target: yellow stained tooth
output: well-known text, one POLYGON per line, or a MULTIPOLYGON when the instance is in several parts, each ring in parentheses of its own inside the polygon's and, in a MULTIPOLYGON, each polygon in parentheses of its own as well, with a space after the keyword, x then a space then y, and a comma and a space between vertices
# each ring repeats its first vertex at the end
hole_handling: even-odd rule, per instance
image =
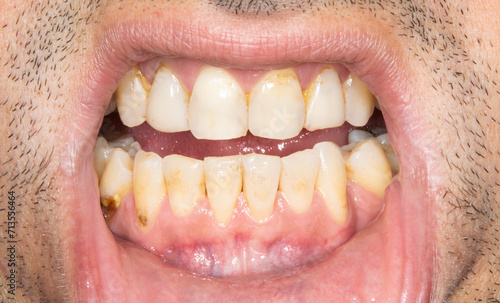
POLYGON ((132 182, 133 160, 128 153, 120 148, 116 148, 112 152, 103 172, 99 187, 100 191, 101 202, 104 206, 108 206, 112 203, 115 208, 118 208, 123 198, 132 188, 132 182))
POLYGON ((120 82, 115 93, 118 111, 123 124, 129 127, 134 127, 139 125, 146 121, 146 114, 149 91, 151 86, 136 66, 128 72, 120 82))
POLYGON ((376 101, 376 99, 365 84, 354 75, 349 75, 349 77, 343 84, 346 106, 346 121, 354 126, 364 126, 373 114, 376 101))
POLYGON ((355 182, 359 184, 369 191, 381 198, 383 198, 386 187, 388 186, 392 178, 391 168, 382 148, 376 139, 372 138, 359 143, 358 143, 347 158, 345 167, 346 169, 347 179, 355 182))

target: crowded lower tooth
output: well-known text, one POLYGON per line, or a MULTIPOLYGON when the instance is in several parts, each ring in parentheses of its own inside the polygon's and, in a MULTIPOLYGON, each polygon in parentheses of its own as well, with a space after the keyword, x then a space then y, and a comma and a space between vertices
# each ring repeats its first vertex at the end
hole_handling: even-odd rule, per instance
POLYGON ((399 172, 400 168, 399 161, 390 141, 388 134, 386 133, 376 137, 377 140, 381 145, 386 155, 388 161, 391 167, 393 173, 396 174, 399 172))
POLYGON ((248 127, 247 122, 247 103, 245 94, 235 79, 227 72, 221 68, 207 67, 202 70, 195 83, 189 105, 189 126, 194 136, 199 139, 203 139, 220 140, 238 138, 246 135, 248 127))
POLYGON ((162 201, 165 196, 167 191, 162 165, 162 158, 157 154, 150 152, 148 153, 141 150, 136 154, 134 163, 133 178, 134 198, 135 196, 136 213, 139 223, 139 228, 143 230, 147 230, 152 226, 154 222, 162 201))
POLYGON ((101 202, 104 206, 108 206, 111 204, 116 208, 118 208, 123 198, 132 188, 132 179, 134 162, 132 158, 127 152, 120 148, 115 148, 111 154, 108 162, 106 165, 101 178, 99 187, 100 191, 101 202))
POLYGON ((124 150, 133 158, 134 158, 136 154, 141 148, 140 144, 136 141, 134 139, 130 134, 123 134, 109 141, 108 142, 109 145, 116 148, 118 147, 123 149, 124 150))
POLYGON ((253 154, 249 154, 242 157, 243 175, 243 191, 246 197, 248 207, 252 217, 259 221, 263 221, 271 216, 273 211, 276 195, 278 188, 280 175, 281 159, 277 156, 272 156, 253 154))
POLYGON ((372 138, 365 141, 358 143, 347 158, 345 167, 348 180, 354 181, 379 197, 383 198, 385 190, 391 180, 392 176, 391 168, 380 144, 373 138, 372 138))
POLYGON ((305 116, 305 105, 300 84, 294 70, 290 68, 283 70, 271 71, 255 86, 250 95, 249 100, 248 116, 249 130, 255 136, 273 139, 287 139, 297 136, 303 128, 305 116))
POLYGON ((188 121, 188 102, 189 96, 183 88, 177 77, 173 74, 171 70, 165 66, 160 66, 155 76, 149 96, 147 108, 146 119, 149 125, 158 131, 167 132, 179 132, 189 130, 188 121))
POLYGON ((317 153, 310 149, 306 149, 282 158, 281 165, 281 172, 279 188, 293 211, 298 214, 302 214, 308 211, 311 205, 314 189, 315 181, 318 173, 319 163, 319 159, 317 153))
POLYGON ((346 121, 354 126, 364 126, 373 114, 376 101, 376 99, 365 84, 354 75, 349 75, 349 78, 343 83, 343 87, 346 105, 346 121))
POLYGON ((345 121, 345 106, 342 88, 339 77, 335 70, 331 68, 325 68, 318 76, 306 91, 305 90, 304 98, 306 105, 306 118, 304 128, 311 131, 341 126, 345 121))
POLYGON ((140 125, 146 120, 146 116, 148 97, 150 89, 150 84, 137 67, 135 67, 130 70, 120 82, 116 91, 116 98, 118 111, 123 124, 129 127, 134 127, 140 125))
POLYGON ((325 203, 331 214, 337 223, 342 224, 346 221, 348 213, 346 194, 346 176, 344 159, 339 147, 335 144, 330 142, 322 142, 314 145, 314 150, 318 153, 320 162, 318 174, 315 185, 316 190, 323 196, 325 203))
POLYGON ((166 182, 170 206, 174 215, 179 217, 188 215, 200 199, 201 200, 205 193, 204 174, 203 161, 198 160, 178 155, 168 155, 163 160, 163 171, 166 182))
POLYGON ((220 224, 227 225, 231 220, 237 201, 238 196, 242 189, 242 181, 241 156, 237 155, 238 156, 216 157, 208 157, 204 159, 204 164, 205 182, 208 200, 215 220, 220 224))
POLYGON ((349 133, 348 138, 348 142, 349 144, 353 143, 357 143, 373 137, 373 134, 369 132, 361 130, 353 130, 349 133))
POLYGON ((98 176, 99 181, 100 180, 104 171, 105 167, 109 160, 110 155, 114 148, 110 146, 104 137, 98 137, 95 144, 93 151, 94 155, 94 166, 98 176))

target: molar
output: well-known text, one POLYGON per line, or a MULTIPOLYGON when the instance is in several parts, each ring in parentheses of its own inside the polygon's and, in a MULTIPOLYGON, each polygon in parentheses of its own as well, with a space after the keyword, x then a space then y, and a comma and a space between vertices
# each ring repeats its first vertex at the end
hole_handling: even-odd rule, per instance
POLYGON ((390 165, 393 173, 396 174, 400 171, 400 166, 399 161, 390 141, 389 137, 387 133, 386 133, 376 137, 376 138, 382 147, 384 151, 390 165))
POLYGON ((343 83, 343 87, 346 105, 346 121, 354 126, 364 126, 373 114, 376 101, 376 99, 365 84, 362 82, 354 75, 349 75, 349 78, 343 83))
POLYGON ((118 208, 123 198, 132 188, 132 179, 134 162, 131 156, 127 152, 120 148, 115 148, 112 152, 103 172, 99 187, 100 191, 101 203, 105 206, 112 204, 116 208, 118 208))
POLYGON ((135 67, 130 70, 120 82, 116 91, 116 98, 118 111, 123 124, 129 127, 134 127, 143 123, 146 119, 146 114, 149 91, 150 91, 150 84, 137 67, 135 67))
POLYGON ((94 167, 95 167, 98 178, 100 180, 104 171, 105 167, 109 160, 110 155, 114 148, 109 145, 107 141, 104 137, 99 136, 96 141, 93 151, 94 155, 94 167))
POLYGON ((349 133, 348 138, 348 142, 349 144, 356 143, 363 141, 367 139, 372 138, 374 137, 372 133, 366 131, 360 130, 353 130, 349 133))

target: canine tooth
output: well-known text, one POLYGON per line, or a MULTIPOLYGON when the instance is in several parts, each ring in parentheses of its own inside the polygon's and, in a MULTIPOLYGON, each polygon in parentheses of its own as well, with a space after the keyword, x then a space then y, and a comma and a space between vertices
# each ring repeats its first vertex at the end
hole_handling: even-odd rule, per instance
POLYGON ((238 196, 241 191, 242 185, 241 156, 214 157, 208 157, 204 159, 204 164, 205 182, 208 200, 213 213, 214 218, 218 223, 226 225, 230 222, 234 209, 236 205, 238 196))
POLYGON ((279 188, 285 197, 293 211, 298 214, 302 214, 308 211, 311 205, 314 189, 314 185, 318 174, 319 162, 318 155, 313 150, 307 149, 282 158, 281 165, 281 172, 279 188))
POLYGON ((189 130, 188 121, 188 102, 189 96, 183 88, 177 77, 173 74, 171 70, 165 66, 161 66, 156 73, 149 96, 147 108, 146 119, 149 125, 158 131, 167 132, 177 132, 189 130))
POLYGON ((189 214, 198 201, 201 200, 205 193, 204 172, 203 161, 178 155, 168 155, 163 160, 163 170, 166 182, 170 206, 174 215, 180 217, 189 214))
POLYGON ((349 133, 348 138, 348 142, 349 144, 353 143, 357 143, 373 137, 373 133, 372 135, 370 132, 359 130, 353 130, 349 133))
POLYGON ((376 137, 377 140, 381 145, 384 151, 390 165, 393 173, 398 173, 400 169, 399 161, 390 141, 388 134, 386 133, 376 137))
POLYGON ((140 224, 139 228, 148 230, 152 226, 154 222, 162 201, 167 191, 162 165, 162 158, 157 154, 150 152, 145 152, 141 150, 136 154, 134 163, 133 178, 133 184, 137 218, 140 224))
POLYGON ((315 145, 314 149, 318 154, 320 162, 318 176, 316 180, 315 187, 323 197, 327 207, 337 223, 342 224, 346 221, 348 213, 348 209, 346 197, 346 176, 344 159, 339 147, 335 144, 330 142, 322 142, 315 145))
POLYGON ((108 115, 116 110, 117 106, 116 98, 115 94, 113 94, 110 100, 110 103, 109 103, 104 115, 104 116, 108 115))
POLYGON ((147 102, 150 88, 150 84, 145 78, 137 67, 135 67, 130 70, 120 82, 115 93, 119 115, 124 125, 131 127, 137 126, 143 123, 146 119, 147 102))
POLYGON ((279 184, 281 161, 278 156, 272 156, 253 154, 249 154, 242 157, 243 175, 243 191, 246 197, 247 203, 252 217, 259 221, 263 221, 271 216, 274 207, 274 203, 279 184))
POLYGON ((107 141, 104 137, 99 136, 96 141, 93 151, 94 155, 94 166, 96 170, 98 177, 99 181, 100 180, 104 171, 105 167, 109 160, 110 155, 114 148, 109 145, 107 141))
POLYGON ((248 127, 247 124, 247 108, 246 95, 233 77, 223 69, 212 67, 207 67, 202 70, 195 83, 190 101, 188 118, 191 131, 196 138, 218 140, 238 138, 246 135, 248 127))
POLYGON ((103 172, 99 187, 100 191, 101 203, 106 206, 113 204, 115 208, 118 208, 123 198, 132 188, 132 178, 134 161, 128 153, 120 148, 116 148, 112 152, 103 172))
POLYGON ((355 126, 365 126, 374 111, 376 99, 365 84, 362 82, 354 75, 349 75, 349 77, 343 84, 346 106, 346 121, 355 126))
POLYGON ((267 74, 255 87, 250 94, 248 114, 250 132, 256 136, 274 139, 285 139, 297 136, 303 128, 305 116, 305 105, 300 84, 294 70, 290 68, 284 70, 272 71, 267 74))
POLYGON ((306 91, 304 98, 306 105, 306 118, 304 127, 309 130, 312 131, 319 129, 324 129, 343 125, 345 121, 345 105, 343 92, 339 77, 335 70, 331 68, 325 68, 318 76, 306 91))
POLYGON ((358 144, 347 158, 345 167, 346 169, 347 178, 359 184, 369 191, 382 198, 386 188, 390 182, 392 177, 391 168, 380 144, 374 138, 358 143, 358 144))

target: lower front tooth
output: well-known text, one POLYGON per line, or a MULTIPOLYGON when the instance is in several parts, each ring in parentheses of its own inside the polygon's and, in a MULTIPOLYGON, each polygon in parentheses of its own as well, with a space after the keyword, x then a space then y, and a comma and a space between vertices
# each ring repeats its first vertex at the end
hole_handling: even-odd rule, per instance
POLYGON ((354 126, 364 126, 368 122, 374 111, 374 107, 376 102, 375 98, 366 85, 354 75, 349 75, 349 77, 343 84, 346 106, 346 121, 354 126))
POLYGON ((278 156, 272 156, 253 154, 249 154, 242 157, 242 163, 244 175, 243 178, 243 191, 246 197, 251 216, 260 222, 270 217, 273 211, 276 195, 279 183, 281 161, 278 156))
POLYGON ((237 201, 238 196, 242 189, 241 156, 216 157, 208 157, 204 159, 205 182, 208 200, 213 213, 214 218, 219 224, 227 225, 231 220, 237 201))
POLYGON ((123 198, 132 188, 132 174, 134 162, 130 155, 125 151, 120 148, 116 148, 112 152, 103 172, 99 187, 100 191, 101 203, 105 206, 112 204, 116 208, 118 208, 123 198))
POLYGON ((203 162, 202 161, 178 155, 168 155, 163 160, 163 170, 167 186, 169 201, 171 209, 174 215, 180 217, 189 214, 198 201, 201 200, 205 193, 204 174, 203 162))
POLYGON ((318 155, 313 150, 309 149, 308 150, 300 151, 283 158, 281 164, 281 172, 279 188, 293 211, 298 214, 302 214, 308 211, 311 205, 314 190, 314 186, 318 172, 319 162, 318 155))
POLYGON ((166 194, 167 190, 162 167, 162 158, 157 154, 150 152, 148 153, 141 150, 136 154, 134 163, 133 178, 133 184, 137 218, 140 224, 139 227, 144 230, 151 228, 155 220, 162 201, 166 194))

